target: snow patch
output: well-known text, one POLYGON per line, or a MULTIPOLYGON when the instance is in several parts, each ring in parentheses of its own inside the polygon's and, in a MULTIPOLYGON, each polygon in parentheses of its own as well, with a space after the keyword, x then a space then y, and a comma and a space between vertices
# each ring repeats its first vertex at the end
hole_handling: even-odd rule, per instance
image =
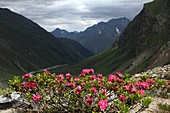
POLYGON ((119 35, 121 33, 119 29, 116 27, 116 31, 119 35))
POLYGON ((99 29, 99 35, 102 33, 99 29))

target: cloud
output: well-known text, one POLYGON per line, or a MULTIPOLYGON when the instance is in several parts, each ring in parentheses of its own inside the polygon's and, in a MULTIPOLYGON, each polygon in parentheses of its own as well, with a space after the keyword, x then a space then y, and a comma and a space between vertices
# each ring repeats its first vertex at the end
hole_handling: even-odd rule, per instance
POLYGON ((142 8, 144 3, 152 1, 153 0, 1 0, 0 3, 0 7, 3 7, 8 8, 13 11, 23 15, 37 23, 44 28, 49 31, 51 31, 58 27, 58 28, 65 29, 71 31, 78 30, 78 31, 86 29, 88 27, 101 21, 107 21, 112 18, 125 17, 130 18, 128 19, 133 19, 135 15, 137 15, 142 8))

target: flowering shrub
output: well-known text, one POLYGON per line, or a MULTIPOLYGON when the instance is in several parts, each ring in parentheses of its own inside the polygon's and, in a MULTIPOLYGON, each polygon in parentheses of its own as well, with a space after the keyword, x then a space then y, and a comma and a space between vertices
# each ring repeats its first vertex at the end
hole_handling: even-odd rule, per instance
POLYGON ((11 81, 9 79, 10 91, 15 91, 19 94, 29 103, 34 104, 36 108, 40 111, 47 112, 54 112, 58 111, 63 112, 83 112, 87 113, 108 112, 121 112, 125 113, 132 109, 135 104, 139 103, 146 106, 146 101, 142 99, 148 94, 150 90, 156 91, 162 89, 166 94, 170 89, 170 81, 160 80, 156 78, 152 79, 147 77, 146 75, 142 76, 140 80, 132 79, 129 74, 123 75, 119 72, 115 74, 111 74, 108 78, 103 76, 102 74, 95 75, 93 69, 84 69, 79 76, 73 76, 69 73, 65 74, 67 75, 59 74, 60 75, 52 74, 46 70, 41 74, 38 74, 34 76, 29 74, 25 74, 20 80, 19 77, 14 77, 11 81), (145 103, 141 103, 141 102, 145 102, 145 103))

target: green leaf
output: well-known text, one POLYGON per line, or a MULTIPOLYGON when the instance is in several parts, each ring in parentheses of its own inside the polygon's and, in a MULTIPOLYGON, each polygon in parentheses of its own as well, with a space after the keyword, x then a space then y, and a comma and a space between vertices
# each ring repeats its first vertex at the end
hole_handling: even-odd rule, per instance
POLYGON ((147 97, 149 98, 144 98, 142 101, 142 105, 144 108, 148 108, 151 102, 152 102, 152 98, 151 98, 147 97))

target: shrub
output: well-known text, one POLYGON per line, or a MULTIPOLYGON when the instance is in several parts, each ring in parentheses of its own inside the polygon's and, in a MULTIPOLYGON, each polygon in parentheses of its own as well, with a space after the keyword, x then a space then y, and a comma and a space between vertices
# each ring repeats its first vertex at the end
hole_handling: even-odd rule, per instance
POLYGON ((147 107, 151 101, 146 99, 142 100, 147 94, 150 90, 154 89, 156 92, 156 89, 162 89, 166 94, 169 88, 169 83, 170 82, 156 79, 152 79, 145 75, 141 77, 141 80, 137 80, 129 78, 129 74, 123 75, 119 72, 110 75, 106 77, 101 74, 95 75, 93 69, 84 69, 79 76, 72 76, 69 72, 65 75, 61 74, 55 75, 57 74, 52 74, 46 70, 41 74, 34 75, 26 74, 20 79, 19 77, 15 77, 11 80, 9 80, 9 84, 8 93, 4 91, 1 93, 5 96, 10 96, 9 94, 13 91, 15 91, 22 96, 24 100, 28 103, 32 104, 38 111, 45 112, 58 112, 56 111, 65 112, 83 112, 87 113, 108 112, 121 112, 125 113, 132 109, 134 105, 141 102, 141 106, 143 104, 144 107, 147 107))

